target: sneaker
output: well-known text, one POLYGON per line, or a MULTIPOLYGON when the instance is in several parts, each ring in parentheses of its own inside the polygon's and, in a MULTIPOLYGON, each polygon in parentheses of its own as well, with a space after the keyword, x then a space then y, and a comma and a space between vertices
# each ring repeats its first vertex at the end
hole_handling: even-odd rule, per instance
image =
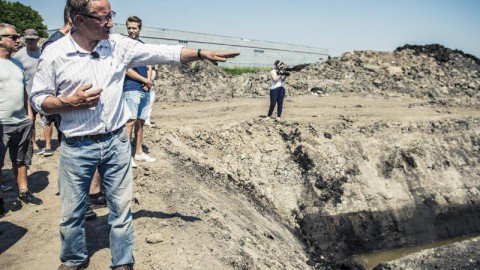
POLYGON ((33 195, 30 191, 26 191, 18 194, 17 199, 18 202, 22 204, 26 204, 39 205, 43 204, 43 201, 37 197, 33 195))
POLYGON ((52 156, 53 154, 53 150, 50 148, 47 149, 47 147, 44 151, 44 155, 45 157, 48 156, 52 156))
POLYGON ((137 165, 134 160, 132 156, 131 160, 131 164, 132 168, 137 168, 137 165))
POLYGON ((40 148, 37 148, 33 150, 33 153, 37 155, 41 155, 44 154, 44 149, 40 148))
POLYGON ((74 266, 68 266, 63 264, 59 266, 57 270, 83 270, 85 269, 84 265, 74 266))
POLYGON ((0 218, 5 216, 6 212, 5 205, 3 198, 1 199, 0 200, 0 218))
POLYGON ((85 221, 90 221, 96 219, 97 215, 87 203, 87 209, 85 213, 85 216, 84 217, 85 221))
POLYGON ((131 270, 135 269, 133 267, 133 265, 127 264, 129 265, 125 265, 117 266, 111 269, 114 270, 131 270))
POLYGON ((11 189, 12 189, 12 187, 7 185, 3 185, 3 183, 0 187, 0 190, 1 188, 2 192, 5 192, 11 189))
POLYGON ((89 260, 87 258, 87 262, 84 263, 80 265, 76 266, 68 266, 63 264, 59 266, 57 270, 83 270, 87 268, 89 264, 89 260))
POLYGON ((107 205, 107 200, 105 194, 102 192, 100 192, 96 194, 90 194, 88 200, 89 206, 93 209, 104 207, 108 206, 107 205))
POLYGON ((155 127, 155 124, 150 121, 147 120, 147 122, 146 120, 144 125, 150 127, 155 127))
POLYGON ((134 158, 136 161, 147 162, 149 163, 157 161, 156 160, 156 159, 149 156, 145 153, 144 152, 140 154, 135 154, 135 157, 134 158))

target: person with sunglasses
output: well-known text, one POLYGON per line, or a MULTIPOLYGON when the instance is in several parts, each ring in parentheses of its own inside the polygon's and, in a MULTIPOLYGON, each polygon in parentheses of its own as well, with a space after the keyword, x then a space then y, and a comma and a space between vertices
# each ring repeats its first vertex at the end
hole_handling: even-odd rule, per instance
MULTIPOLYGON (((16 59, 12 58, 12 54, 19 50, 20 40, 15 26, 4 23, 0 23, 0 126, 2 141, 0 145, 0 171, 4 164, 4 160, 8 149, 12 165, 12 169, 17 182, 19 192, 17 197, 17 201, 22 204, 29 204, 40 205, 44 202, 31 193, 28 188, 27 175, 27 168, 31 165, 32 155, 32 150, 31 137, 33 122, 26 114, 27 98, 25 79, 22 63, 16 59)), ((0 216, 5 213, 4 203, 1 189, 0 191, 0 212, 0 216)), ((0 184, 3 184, 3 177, 1 171, 0 174, 0 184)))
POLYGON ((138 66, 149 65, 160 63, 181 65, 201 59, 212 61, 224 61, 228 58, 238 56, 239 52, 212 51, 186 48, 179 46, 144 44, 136 40, 116 34, 110 34, 115 14, 112 10, 108 0, 67 0, 73 25, 73 32, 49 46, 40 58, 39 67, 35 75, 31 99, 34 108, 47 114, 60 113, 62 118, 61 129, 63 133, 59 167, 59 180, 61 207, 60 233, 61 237, 60 269, 83 269, 88 266, 89 260, 85 236, 84 215, 87 205, 88 192, 92 177, 97 167, 108 199, 110 233, 111 269, 133 269, 134 262, 133 255, 134 233, 131 207, 133 178, 131 163, 131 146, 124 126, 131 115, 123 98, 123 85, 127 69, 138 66))

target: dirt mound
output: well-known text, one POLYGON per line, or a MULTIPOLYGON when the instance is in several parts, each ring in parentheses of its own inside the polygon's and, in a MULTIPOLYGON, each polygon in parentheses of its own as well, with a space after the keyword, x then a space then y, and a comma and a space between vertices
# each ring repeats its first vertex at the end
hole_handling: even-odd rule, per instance
MULTIPOLYGON (((287 95, 304 95, 309 94, 320 95, 345 94, 354 93, 373 96, 389 97, 408 96, 420 98, 427 97, 430 102, 445 105, 456 103, 476 105, 480 102, 480 67, 476 58, 457 50, 452 50, 439 45, 419 46, 407 45, 392 52, 364 51, 356 51, 344 54, 337 58, 333 58, 325 62, 296 67, 286 82, 287 95)), ((269 81, 268 72, 264 71, 236 76, 227 74, 218 67, 210 63, 204 61, 178 68, 164 67, 158 86, 161 93, 158 98, 162 101, 207 101, 243 97, 247 98, 268 96, 269 90, 269 81)))
POLYGON ((222 100, 233 98, 243 97, 252 98, 250 97, 264 96, 268 94, 269 80, 267 72, 252 73, 239 76, 234 76, 224 72, 221 68, 208 61, 198 61, 181 67, 162 66, 160 70, 160 77, 155 84, 160 93, 157 100, 169 102, 211 101, 222 100))
POLYGON ((222 99, 226 98, 225 89, 232 89, 232 76, 226 73, 220 68, 212 63, 207 61, 198 61, 184 66, 160 66, 160 76, 156 83, 156 87, 159 91, 158 99, 162 101, 209 101, 222 99))
POLYGON ((406 95, 421 98, 428 97, 431 102, 443 104, 460 103, 478 104, 480 96, 480 66, 470 58, 454 51, 450 53, 447 62, 440 62, 436 60, 437 55, 419 54, 415 50, 405 49, 392 52, 358 51, 344 54, 338 58, 331 59, 326 62, 311 65, 299 73, 294 75, 289 83, 296 89, 307 89, 311 92, 318 94, 331 94, 340 93, 347 94, 352 92, 369 95, 390 97, 406 95))
POLYGON ((396 49, 395 52, 399 52, 405 50, 412 50, 417 56, 422 54, 434 57, 438 62, 442 63, 446 63, 456 58, 464 58, 473 60, 479 67, 480 65, 480 60, 474 56, 469 54, 465 54, 463 51, 454 49, 454 50, 450 49, 438 44, 424 45, 411 45, 407 44, 403 46, 396 49))

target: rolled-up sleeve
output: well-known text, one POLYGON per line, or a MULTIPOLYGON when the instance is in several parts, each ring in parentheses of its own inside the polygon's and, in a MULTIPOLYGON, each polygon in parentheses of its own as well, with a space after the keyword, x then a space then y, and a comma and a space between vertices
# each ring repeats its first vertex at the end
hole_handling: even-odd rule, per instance
POLYGON ((55 67, 53 61, 49 60, 49 58, 43 58, 41 57, 39 61, 38 67, 34 77, 33 82, 32 88, 30 96, 30 101, 33 108, 38 112, 45 114, 49 114, 42 110, 42 105, 45 99, 49 96, 56 96, 55 74, 55 67))
POLYGON ((184 47, 185 46, 177 45, 145 44, 136 40, 118 35, 112 35, 121 46, 123 48, 116 48, 123 52, 123 55, 125 63, 129 68, 139 66, 159 64, 166 64, 181 65, 181 52, 184 47))
POLYGON ((133 55, 130 65, 137 66, 143 63, 147 62, 146 66, 147 65, 161 64, 162 63, 166 64, 181 65, 180 57, 183 46, 179 45, 165 45, 149 44, 145 44, 138 42, 132 47, 132 51, 133 55))

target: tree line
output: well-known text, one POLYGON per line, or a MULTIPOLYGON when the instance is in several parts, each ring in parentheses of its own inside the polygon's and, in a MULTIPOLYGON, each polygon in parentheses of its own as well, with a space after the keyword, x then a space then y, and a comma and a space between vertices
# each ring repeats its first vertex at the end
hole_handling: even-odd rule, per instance
POLYGON ((7 23, 13 25, 17 28, 17 33, 23 33, 27 29, 31 28, 36 29, 41 37, 46 38, 48 37, 47 30, 47 26, 43 23, 43 19, 41 15, 35 10, 18 2, 8 2, 4 0, 0 0, 0 23, 7 23))

